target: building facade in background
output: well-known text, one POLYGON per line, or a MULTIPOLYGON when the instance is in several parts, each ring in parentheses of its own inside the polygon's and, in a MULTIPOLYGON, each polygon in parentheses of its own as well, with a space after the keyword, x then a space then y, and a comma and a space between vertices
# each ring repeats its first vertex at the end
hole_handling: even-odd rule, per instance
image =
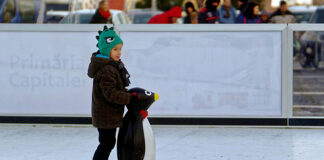
POLYGON ((124 10, 125 0, 109 0, 109 5, 111 9, 113 9, 124 10))
POLYGON ((313 4, 316 5, 324 5, 324 0, 313 0, 313 4))
MULTIPOLYGON (((93 9, 94 9, 98 8, 99 2, 102 0, 82 0, 82 8, 93 9)), ((125 0, 108 0, 109 2, 109 7, 112 9, 124 10, 125 0)))

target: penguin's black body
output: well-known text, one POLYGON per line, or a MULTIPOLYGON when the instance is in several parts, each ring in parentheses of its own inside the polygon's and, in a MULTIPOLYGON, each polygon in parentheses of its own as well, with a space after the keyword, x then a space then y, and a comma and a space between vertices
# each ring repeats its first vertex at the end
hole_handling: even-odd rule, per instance
POLYGON ((128 91, 133 94, 135 93, 139 99, 137 101, 127 105, 128 110, 123 120, 123 127, 121 127, 118 134, 117 147, 118 160, 155 160, 155 143, 152 129, 146 117, 147 115, 147 110, 151 105, 154 101, 158 99, 158 94, 151 92, 145 90, 140 88, 133 88, 128 91))

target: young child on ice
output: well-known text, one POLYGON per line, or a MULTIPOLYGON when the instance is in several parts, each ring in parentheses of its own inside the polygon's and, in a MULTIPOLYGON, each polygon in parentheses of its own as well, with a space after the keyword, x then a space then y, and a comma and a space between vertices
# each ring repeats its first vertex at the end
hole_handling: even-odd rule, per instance
POLYGON ((99 144, 93 156, 93 160, 103 159, 107 160, 111 151, 114 147, 116 142, 116 128, 122 126, 122 121, 124 109, 124 106, 128 104, 132 101, 136 101, 137 97, 127 92, 126 87, 130 84, 128 72, 120 59, 123 43, 119 36, 115 32, 112 28, 108 28, 105 26, 103 31, 99 31, 99 36, 97 36, 99 50, 92 55, 88 71, 88 76, 93 79, 92 104, 92 120, 93 126, 97 128, 99 133, 99 144))

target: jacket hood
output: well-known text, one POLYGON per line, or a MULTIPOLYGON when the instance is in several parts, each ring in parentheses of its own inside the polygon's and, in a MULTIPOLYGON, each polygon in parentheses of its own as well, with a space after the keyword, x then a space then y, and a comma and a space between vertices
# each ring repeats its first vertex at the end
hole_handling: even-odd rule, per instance
POLYGON ((216 11, 219 4, 220 2, 220 0, 207 0, 205 3, 206 8, 210 11, 216 11), (216 6, 213 5, 213 3, 217 3, 218 5, 216 6))
POLYGON ((176 17, 180 18, 183 16, 181 15, 182 9, 178 6, 176 6, 165 12, 165 14, 169 17, 176 17))
POLYGON ((90 78, 94 78, 96 74, 100 69, 108 64, 112 61, 113 61, 113 60, 105 58, 100 57, 96 57, 97 54, 101 54, 98 52, 94 52, 96 53, 93 53, 91 57, 91 61, 89 65, 88 71, 88 75, 90 78))
POLYGON ((190 8, 191 7, 194 13, 195 11, 196 13, 196 9, 193 3, 191 2, 187 2, 185 5, 185 11, 189 16, 188 8, 190 8))
POLYGON ((182 10, 180 7, 176 6, 169 10, 155 16, 151 18, 148 22, 148 24, 168 24, 172 23, 171 18, 172 17, 176 17, 180 18, 182 15, 181 16, 182 10))

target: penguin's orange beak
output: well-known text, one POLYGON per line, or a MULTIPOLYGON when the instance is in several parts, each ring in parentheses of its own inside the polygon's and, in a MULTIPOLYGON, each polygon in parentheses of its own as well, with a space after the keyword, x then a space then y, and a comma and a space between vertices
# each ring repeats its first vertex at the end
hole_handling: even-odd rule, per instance
POLYGON ((158 100, 159 99, 159 95, 156 93, 154 93, 154 101, 158 100))

